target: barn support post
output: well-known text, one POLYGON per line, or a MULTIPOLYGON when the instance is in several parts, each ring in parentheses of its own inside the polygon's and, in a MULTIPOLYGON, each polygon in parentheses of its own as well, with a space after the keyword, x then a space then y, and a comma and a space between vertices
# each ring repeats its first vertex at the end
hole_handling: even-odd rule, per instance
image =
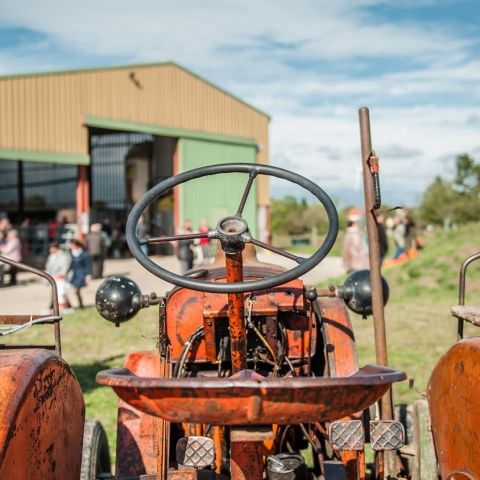
POLYGON ((78 168, 78 174, 76 190, 76 218, 78 230, 78 237, 83 240, 88 232, 89 230, 90 218, 90 189, 89 166, 79 165, 78 168))

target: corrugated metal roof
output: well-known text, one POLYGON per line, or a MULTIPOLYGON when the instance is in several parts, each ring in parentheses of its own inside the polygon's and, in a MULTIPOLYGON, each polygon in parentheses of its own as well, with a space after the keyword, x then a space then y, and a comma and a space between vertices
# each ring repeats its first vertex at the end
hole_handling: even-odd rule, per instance
POLYGON ((88 67, 84 68, 46 71, 12 74, 4 75, 0 75, 0 81, 4 79, 9 79, 56 75, 68 75, 80 73, 130 69, 136 69, 167 66, 174 66, 182 70, 203 82, 217 89, 223 93, 229 96, 254 110, 269 119, 272 119, 268 114, 226 90, 213 83, 201 76, 195 73, 189 69, 175 62, 169 61, 159 62, 131 64, 108 66, 88 67))

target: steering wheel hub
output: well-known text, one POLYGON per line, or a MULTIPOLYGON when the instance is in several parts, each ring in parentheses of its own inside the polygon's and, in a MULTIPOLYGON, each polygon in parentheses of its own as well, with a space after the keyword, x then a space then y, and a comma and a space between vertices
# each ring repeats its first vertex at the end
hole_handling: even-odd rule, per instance
POLYGON ((218 239, 222 242, 222 247, 226 254, 239 252, 239 251, 243 250, 245 244, 249 239, 250 237, 248 233, 249 229, 246 220, 238 216, 228 216, 220 220, 217 225, 216 231, 218 239))

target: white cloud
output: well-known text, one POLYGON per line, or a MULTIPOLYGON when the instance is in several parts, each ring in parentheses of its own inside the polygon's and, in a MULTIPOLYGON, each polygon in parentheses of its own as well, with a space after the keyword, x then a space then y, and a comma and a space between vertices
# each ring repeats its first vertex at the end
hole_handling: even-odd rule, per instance
POLYGON ((371 106, 374 143, 378 153, 385 151, 382 167, 384 191, 407 204, 418 200, 418 194, 434 175, 445 171, 445 158, 479 147, 478 125, 480 96, 480 62, 469 55, 473 40, 441 23, 410 22, 406 23, 380 22, 368 7, 389 2, 380 0, 338 1, 303 0, 294 3, 284 0, 225 2, 210 0, 200 2, 181 0, 174 2, 147 0, 132 2, 128 0, 67 2, 59 0, 36 1, 14 1, 3 7, 0 24, 31 29, 43 35, 41 43, 12 48, 7 45, 0 47, 0 72, 70 67, 78 59, 95 63, 174 60, 241 96, 272 115, 271 134, 271 162, 311 176, 328 177, 328 185, 334 192, 347 191, 345 198, 352 198, 350 191, 358 188, 359 141, 356 108, 364 104, 371 106), (404 152, 419 152, 409 159, 404 152))

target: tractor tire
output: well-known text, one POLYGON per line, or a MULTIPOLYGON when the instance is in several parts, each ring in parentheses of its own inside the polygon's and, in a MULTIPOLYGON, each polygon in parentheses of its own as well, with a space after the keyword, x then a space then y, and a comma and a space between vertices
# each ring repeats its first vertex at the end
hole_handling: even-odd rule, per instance
POLYGON ((89 420, 85 420, 83 441, 82 458, 80 480, 96 480, 113 478, 111 471, 111 463, 107 437, 104 429, 101 423, 97 420, 89 420))

